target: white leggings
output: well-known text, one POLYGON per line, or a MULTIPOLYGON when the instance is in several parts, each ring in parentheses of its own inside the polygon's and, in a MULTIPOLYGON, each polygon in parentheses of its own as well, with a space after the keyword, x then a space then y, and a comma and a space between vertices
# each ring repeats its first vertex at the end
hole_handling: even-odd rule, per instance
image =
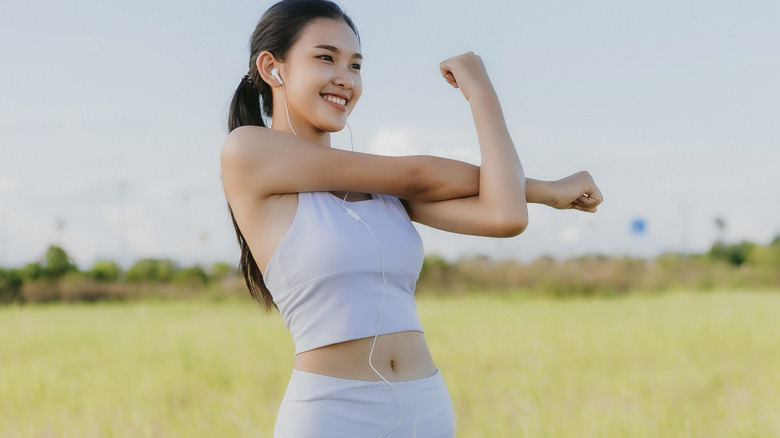
POLYGON ((453 438, 455 434, 453 405, 448 391, 439 371, 431 376, 419 380, 390 382, 399 389, 397 399, 393 390, 384 381, 368 381, 344 379, 296 370, 294 369, 280 408, 273 438, 376 438, 383 435, 383 438, 413 438, 419 403, 419 417, 416 428, 416 436, 420 438, 453 438), (382 435, 394 427, 401 415, 398 397, 403 405, 403 416, 399 425, 389 433, 382 435), (414 397, 416 404, 404 391, 414 397))

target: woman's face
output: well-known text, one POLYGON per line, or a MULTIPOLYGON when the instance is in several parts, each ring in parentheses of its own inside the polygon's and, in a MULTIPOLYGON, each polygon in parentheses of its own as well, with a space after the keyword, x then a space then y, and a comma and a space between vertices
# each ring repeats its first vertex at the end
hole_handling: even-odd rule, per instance
POLYGON ((344 126, 349 115, 356 104, 362 92, 362 82, 360 71, 362 60, 359 43, 355 34, 345 21, 340 19, 318 18, 308 24, 296 43, 289 51, 279 70, 284 82, 290 116, 294 127, 303 123, 309 123, 316 131, 327 132, 340 131, 344 126))

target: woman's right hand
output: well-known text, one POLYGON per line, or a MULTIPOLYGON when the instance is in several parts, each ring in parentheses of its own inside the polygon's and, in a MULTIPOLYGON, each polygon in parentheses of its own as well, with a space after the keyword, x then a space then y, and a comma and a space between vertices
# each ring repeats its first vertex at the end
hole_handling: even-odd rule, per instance
POLYGON ((472 52, 469 52, 447 59, 440 63, 440 68, 443 78, 454 87, 460 89, 467 101, 470 101, 477 93, 486 92, 495 93, 481 58, 472 52))

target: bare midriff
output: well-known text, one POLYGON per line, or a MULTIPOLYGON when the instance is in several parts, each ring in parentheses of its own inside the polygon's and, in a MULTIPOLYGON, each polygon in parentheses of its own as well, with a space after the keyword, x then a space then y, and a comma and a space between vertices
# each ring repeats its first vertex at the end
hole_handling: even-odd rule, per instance
MULTIPOLYGON (((432 375, 437 371, 427 346, 423 333, 418 331, 406 331, 378 336, 372 357, 372 365, 389 381, 404 381, 421 379, 432 375)), ((382 380, 369 365, 369 357, 374 337, 369 337, 330 345, 297 354, 295 358, 295 368, 302 371, 347 379, 370 381, 382 380)))

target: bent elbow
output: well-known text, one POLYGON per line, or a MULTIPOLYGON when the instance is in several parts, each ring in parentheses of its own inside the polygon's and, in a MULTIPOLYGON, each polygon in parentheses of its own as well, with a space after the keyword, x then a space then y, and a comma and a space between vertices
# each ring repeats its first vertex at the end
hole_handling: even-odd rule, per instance
POLYGON ((497 230, 499 234, 494 237, 505 237, 503 238, 513 237, 517 236, 524 232, 528 225, 527 221, 517 221, 508 223, 504 224, 501 224, 497 230))
POLYGON ((492 227, 494 232, 493 237, 501 237, 505 238, 518 236, 525 231, 528 225, 528 218, 527 211, 523 211, 497 218, 492 227))

